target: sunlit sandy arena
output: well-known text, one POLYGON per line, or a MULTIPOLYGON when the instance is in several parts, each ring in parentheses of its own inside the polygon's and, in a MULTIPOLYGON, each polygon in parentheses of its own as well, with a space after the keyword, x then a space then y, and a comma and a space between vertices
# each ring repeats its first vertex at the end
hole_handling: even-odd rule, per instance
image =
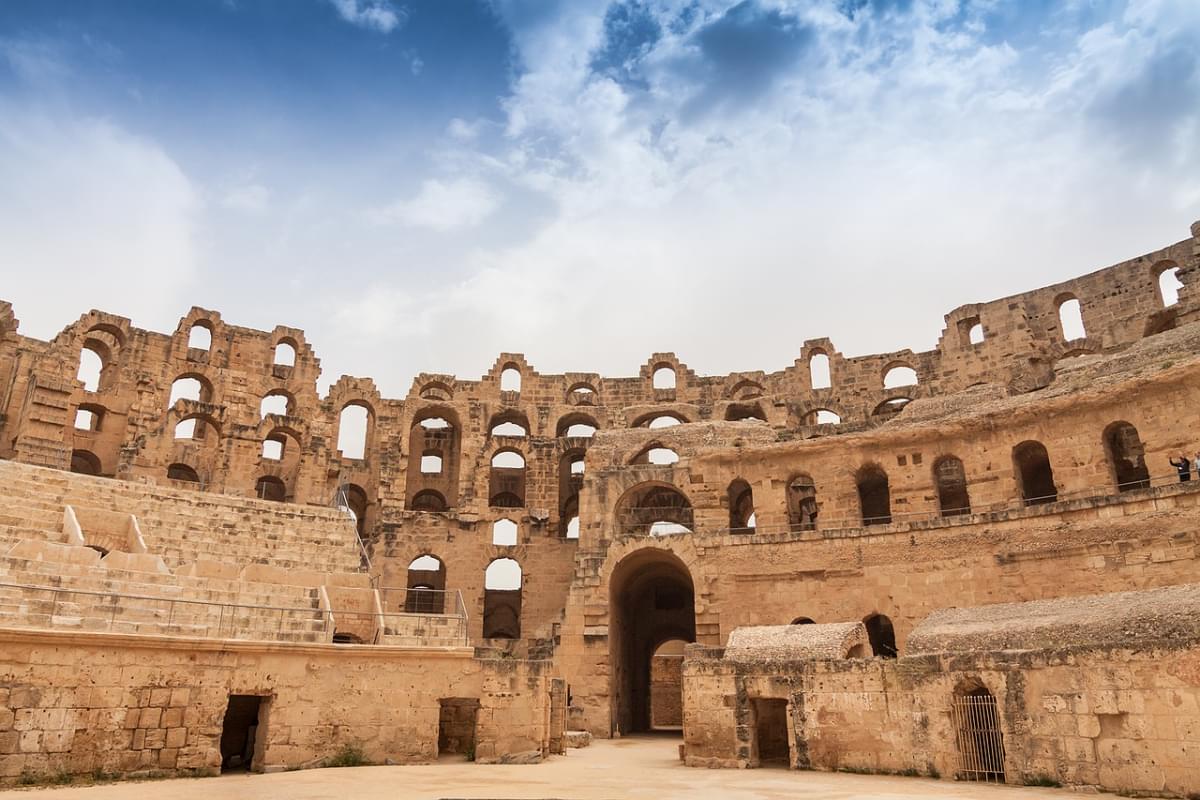
POLYGON ((157 800, 333 800, 482 798, 535 800, 589 798, 688 798, 692 800, 765 800, 769 798, 829 798, 837 800, 940 797, 948 800, 1062 798, 1063 790, 969 784, 929 779, 770 769, 740 770, 687 768, 677 760, 678 737, 641 736, 600 742, 535 765, 478 765, 456 760, 421 766, 390 766, 311 770, 263 775, 233 775, 202 779, 188 779, 32 790, 56 800, 110 800, 151 797, 157 800))

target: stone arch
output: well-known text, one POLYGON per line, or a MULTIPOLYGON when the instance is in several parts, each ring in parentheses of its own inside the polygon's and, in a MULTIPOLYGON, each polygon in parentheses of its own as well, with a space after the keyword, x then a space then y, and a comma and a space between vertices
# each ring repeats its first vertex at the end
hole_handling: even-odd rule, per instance
POLYGON ((855 475, 855 480, 859 499, 862 522, 864 526, 887 524, 891 523, 892 519, 890 504, 890 487, 887 474, 879 464, 869 463, 859 468, 855 475))
POLYGON ((944 517, 971 514, 971 508, 965 468, 961 460, 954 455, 944 455, 937 459, 932 466, 932 472, 938 496, 940 514, 944 517))
POLYGON ((662 524, 678 526, 693 531, 694 521, 692 504, 684 492, 672 484, 655 481, 647 481, 636 485, 626 491, 614 506, 617 535, 644 536, 654 533, 654 526, 662 524))
POLYGON ((599 424, 592 415, 581 412, 572 412, 561 417, 556 426, 556 436, 560 438, 566 437, 573 438, 591 438, 599 428, 599 424), (592 431, 588 432, 579 426, 590 427, 592 431))
POLYGON ((485 571, 485 582, 483 620, 483 638, 488 639, 494 638, 521 639, 521 617, 522 589, 524 577, 522 568, 516 560, 510 557, 501 557, 491 561, 485 571))
POLYGON ((527 463, 523 454, 515 448, 506 447, 495 452, 491 459, 489 473, 488 504, 493 507, 518 508, 525 506, 527 463))
POLYGON ((461 426, 457 412, 449 405, 435 404, 421 407, 413 415, 409 435, 409 449, 406 482, 406 507, 412 510, 445 511, 451 507, 450 503, 457 500, 461 450, 461 426), (422 473, 422 459, 431 454, 441 459, 441 469, 436 473, 422 473))
POLYGON ((797 473, 788 480, 786 501, 788 512, 789 525, 792 531, 815 530, 819 511, 816 486, 811 476, 806 473, 797 473))
POLYGON ((752 487, 745 480, 738 478, 731 482, 727 490, 727 501, 729 512, 729 524, 730 532, 736 534, 754 533, 756 522, 752 487))
POLYGON ((1126 421, 1116 421, 1106 427, 1102 435, 1103 443, 1112 478, 1118 492, 1123 492, 1150 487, 1150 475, 1145 459, 1145 449, 1136 427, 1126 421))
POLYGON ((891 659, 897 658, 898 651, 893 623, 888 616, 878 613, 873 613, 864 618, 863 624, 866 629, 873 656, 891 659))
POLYGON ((76 449, 71 452, 70 472, 80 474, 98 476, 103 475, 101 460, 96 454, 89 450, 81 449, 76 449))
POLYGON ((669 549, 645 547, 635 550, 616 561, 608 578, 609 608, 610 686, 612 734, 620 734, 648 730, 651 726, 650 670, 653 653, 665 642, 678 639, 687 642, 696 641, 696 622, 695 583, 687 564, 669 549))
MULTIPOLYGON (((410 562, 406 571, 406 587, 403 600, 400 606, 405 613, 439 614, 444 612, 445 602, 445 590, 447 583, 447 571, 445 563, 441 558, 429 552, 421 552, 410 562)), ((386 598, 386 592, 380 591, 386 598)))
POLYGON ((1014 447, 1012 453, 1015 474, 1019 493, 1026 506, 1057 502, 1058 494, 1048 453, 1042 442, 1027 440, 1014 447))

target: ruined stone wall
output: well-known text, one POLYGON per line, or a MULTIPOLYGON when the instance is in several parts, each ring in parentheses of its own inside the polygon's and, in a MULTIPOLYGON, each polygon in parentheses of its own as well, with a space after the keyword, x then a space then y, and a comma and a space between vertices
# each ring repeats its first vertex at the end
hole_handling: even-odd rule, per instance
POLYGON ((1008 783, 1031 783, 1046 779, 1111 791, 1186 796, 1200 788, 1200 761, 1195 758, 1200 742, 1200 652, 1193 644, 1133 649, 1114 648, 913 657, 896 661, 872 660, 818 661, 739 667, 721 659, 719 649, 690 648, 684 665, 685 761, 692 766, 755 766, 755 699, 787 699, 791 766, 804 768, 929 775, 953 780, 962 765, 952 706, 957 692, 985 688, 996 700, 1004 751, 1004 776, 1008 783))
POLYGON ((231 693, 262 696, 253 768, 270 770, 318 765, 347 745, 358 745, 371 762, 423 763, 434 760, 438 754, 440 698, 469 698, 479 702, 475 755, 480 762, 539 759, 548 750, 551 678, 544 662, 474 660, 470 650, 305 646, 3 630, 0 639, 0 779, 48 779, 61 773, 216 772, 221 764, 219 747, 224 715, 231 693))

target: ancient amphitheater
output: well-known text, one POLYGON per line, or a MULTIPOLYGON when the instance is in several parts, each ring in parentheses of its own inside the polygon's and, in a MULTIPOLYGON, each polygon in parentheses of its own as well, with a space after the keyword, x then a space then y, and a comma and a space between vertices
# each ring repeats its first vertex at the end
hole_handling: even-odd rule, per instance
POLYGON ((503 353, 480 379, 422 373, 402 399, 382 398, 370 378, 343 376, 318 395, 319 360, 302 330, 237 328, 216 312, 193 307, 170 334, 133 328, 127 318, 91 310, 48 342, 22 337, 13 307, 0 305, 0 777, 14 784, 117 775, 271 772, 351 761, 416 765, 461 752, 480 764, 583 757, 569 747, 654 729, 678 731, 682 763, 699 768, 767 765, 1027 784, 1070 784, 1135 795, 1196 796, 1200 782, 1200 479, 1182 480, 1175 464, 1200 452, 1200 222, 1189 239, 1063 283, 950 311, 936 349, 847 357, 828 338, 806 340, 780 371, 699 376, 672 353, 653 353, 631 377, 539 373, 522 354, 503 353))

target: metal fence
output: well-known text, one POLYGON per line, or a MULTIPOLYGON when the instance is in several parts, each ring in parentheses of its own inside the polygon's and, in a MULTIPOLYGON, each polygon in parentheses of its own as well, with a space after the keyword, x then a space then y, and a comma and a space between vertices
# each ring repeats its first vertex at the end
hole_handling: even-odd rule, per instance
POLYGON ((1004 747, 996 698, 985 690, 962 695, 955 696, 951 708, 951 716, 954 726, 958 760, 958 767, 955 778, 959 780, 1005 783, 1004 761, 1005 757, 1004 747))

